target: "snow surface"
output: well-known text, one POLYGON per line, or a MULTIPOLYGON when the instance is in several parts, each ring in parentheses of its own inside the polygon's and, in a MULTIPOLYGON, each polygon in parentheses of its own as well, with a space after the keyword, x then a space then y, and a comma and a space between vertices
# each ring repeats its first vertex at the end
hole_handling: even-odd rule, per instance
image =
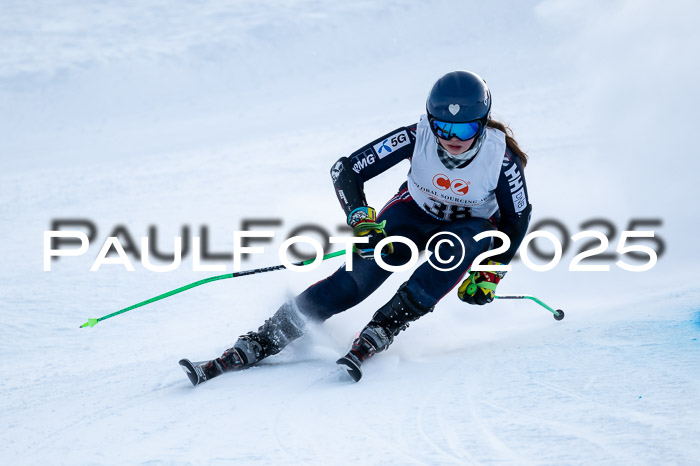
MULTIPOLYGON (((0 217, 2 221, 0 280, 0 457, 5 464, 347 464, 355 462, 413 464, 700 464, 700 307, 697 187, 700 164, 693 135, 697 133, 698 7, 695 2, 595 1, 488 2, 454 1, 321 2, 309 0, 100 2, 7 0, 0 6, 0 217), (244 218, 279 218, 284 221, 266 252, 243 263, 248 268, 277 264, 276 248, 295 226, 316 222, 334 233, 343 220, 327 175, 331 162, 395 127, 416 121, 433 80, 452 69, 472 69, 486 78, 494 94, 494 112, 509 123, 532 158, 526 172, 536 220, 557 217, 574 235, 588 219, 607 218, 623 231, 632 218, 661 219, 666 251, 652 271, 631 274, 613 266, 610 272, 568 272, 573 246, 554 270, 534 273, 519 262, 499 287, 499 293, 530 293, 567 312, 562 323, 531 302, 503 301, 476 310, 447 295, 434 313, 411 326, 388 351, 367 364, 360 384, 346 383, 335 370, 334 360, 408 274, 396 274, 366 302, 332 319, 257 368, 223 376, 194 390, 176 363, 182 356, 197 360, 216 357, 241 334, 256 327, 286 299, 335 270, 338 258, 309 273, 277 272, 212 283, 103 322, 93 329, 77 329, 82 323, 216 272, 193 272, 191 254, 175 272, 157 274, 136 263, 134 273, 114 264, 88 271, 109 232, 123 224, 136 240, 157 224, 159 249, 170 250, 182 226, 209 226, 212 251, 229 251, 244 218), (43 272, 43 232, 58 218, 88 218, 98 226, 98 238, 84 257, 54 260, 51 272, 43 272)), ((403 181, 408 166, 401 165, 366 185, 369 201, 379 207, 403 181)))

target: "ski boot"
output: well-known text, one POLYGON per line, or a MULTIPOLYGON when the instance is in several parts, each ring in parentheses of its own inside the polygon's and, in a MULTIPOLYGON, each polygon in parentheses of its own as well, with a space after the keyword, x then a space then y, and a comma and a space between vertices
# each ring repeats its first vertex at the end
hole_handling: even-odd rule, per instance
POLYGON ((293 304, 285 303, 273 316, 265 321, 263 325, 258 328, 257 332, 250 332, 240 337, 233 347, 225 351, 221 357, 215 360, 221 367, 224 372, 239 370, 253 365, 263 359, 278 353, 292 341, 302 336, 306 329, 306 323, 293 304))
POLYGON ((233 347, 228 349, 218 358, 208 361, 193 363, 186 359, 179 361, 194 386, 200 384, 225 372, 242 370, 251 366, 265 358, 278 353, 292 341, 302 336, 306 329, 306 324, 304 319, 297 310, 293 302, 287 302, 255 332, 250 332, 239 337, 233 347))
POLYGON ((361 364, 375 354, 386 350, 393 342, 394 337, 407 328, 411 322, 416 320, 434 309, 434 307, 425 307, 412 297, 404 282, 391 300, 377 311, 371 320, 356 337, 349 352, 336 363, 344 368, 352 379, 356 382, 362 378, 361 364))

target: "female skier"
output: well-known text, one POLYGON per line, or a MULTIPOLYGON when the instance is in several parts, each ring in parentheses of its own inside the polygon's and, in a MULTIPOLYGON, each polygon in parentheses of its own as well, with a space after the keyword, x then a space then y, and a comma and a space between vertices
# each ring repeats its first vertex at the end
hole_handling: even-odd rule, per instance
MULTIPOLYGON (((366 243, 355 245, 352 272, 343 266, 329 277, 313 285, 285 304, 255 332, 245 334, 219 358, 197 366, 184 359, 181 363, 195 385, 225 372, 243 369, 279 352, 292 341, 303 335, 309 321, 321 322, 360 303, 378 288, 391 274, 372 259, 377 242, 388 236, 403 236, 423 250, 428 240, 438 232, 449 232, 460 238, 465 246, 464 258, 460 265, 448 271, 440 271, 427 262, 420 265, 387 303, 378 310, 353 341, 350 351, 338 361, 355 381, 360 379, 362 362, 389 347, 395 337, 412 322, 432 311, 437 303, 459 283, 458 296, 465 303, 482 305, 493 301, 496 287, 506 272, 470 272, 470 267, 476 256, 492 247, 490 238, 474 241, 474 235, 497 228, 511 239, 507 251, 492 257, 488 265, 509 264, 526 234, 531 210, 523 170, 528 159, 504 124, 490 119, 491 94, 484 80, 473 72, 455 71, 442 76, 434 85, 427 99, 426 112, 416 124, 398 129, 361 148, 348 157, 342 157, 331 167, 331 175, 337 196, 355 236, 368 239, 366 243), (407 180, 378 214, 366 201, 363 184, 405 159, 411 162, 407 180)), ((412 253, 406 244, 396 241, 380 250, 387 265, 402 265, 409 261, 412 253)), ((441 258, 450 257, 456 262, 463 255, 458 245, 447 247, 442 244, 439 253, 441 258)), ((451 269, 448 261, 442 269, 451 269)))

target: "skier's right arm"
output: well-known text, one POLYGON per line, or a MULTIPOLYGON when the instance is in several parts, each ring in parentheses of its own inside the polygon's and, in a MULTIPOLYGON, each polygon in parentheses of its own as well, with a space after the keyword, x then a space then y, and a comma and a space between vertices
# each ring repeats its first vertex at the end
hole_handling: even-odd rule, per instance
POLYGON ((415 146, 416 136, 416 124, 406 127, 401 127, 383 136, 355 151, 348 157, 342 157, 331 167, 331 175, 337 197, 347 217, 356 209, 367 206, 364 190, 364 182, 389 169, 403 160, 411 157, 415 146))
MULTIPOLYGON (((331 167, 331 174, 336 194, 345 214, 348 225, 352 227, 355 236, 367 238, 369 242, 357 245, 353 250, 362 257, 369 259, 373 258, 374 248, 378 242, 386 236, 384 229, 385 222, 377 223, 376 210, 368 206, 363 188, 365 181, 392 167, 402 160, 410 158, 413 152, 416 138, 415 134, 416 124, 406 127, 402 127, 368 144, 356 151, 348 157, 342 157, 331 167)), ((393 245, 390 244, 382 251, 389 254, 393 253, 393 245)))

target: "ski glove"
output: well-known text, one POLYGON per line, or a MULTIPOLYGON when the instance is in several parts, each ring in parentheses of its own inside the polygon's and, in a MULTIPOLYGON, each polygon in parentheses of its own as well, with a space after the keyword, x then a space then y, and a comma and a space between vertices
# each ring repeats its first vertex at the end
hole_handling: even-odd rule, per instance
MULTIPOLYGON (((387 236, 384 229, 386 221, 376 223, 376 210, 370 207, 360 207, 353 210, 349 215, 347 221, 348 225, 353 228, 354 237, 365 237, 369 239, 368 243, 355 244, 353 247, 354 252, 364 259, 373 259, 374 250, 377 244, 387 236)), ((392 254, 394 250, 392 242, 383 247, 382 255, 392 254)))
MULTIPOLYGON (((458 295, 461 300, 470 304, 476 304, 481 305, 489 303, 494 300, 496 287, 505 274, 505 272, 470 272, 468 278, 462 283, 458 290, 458 295)), ((503 265, 490 260, 487 265, 503 265)))

